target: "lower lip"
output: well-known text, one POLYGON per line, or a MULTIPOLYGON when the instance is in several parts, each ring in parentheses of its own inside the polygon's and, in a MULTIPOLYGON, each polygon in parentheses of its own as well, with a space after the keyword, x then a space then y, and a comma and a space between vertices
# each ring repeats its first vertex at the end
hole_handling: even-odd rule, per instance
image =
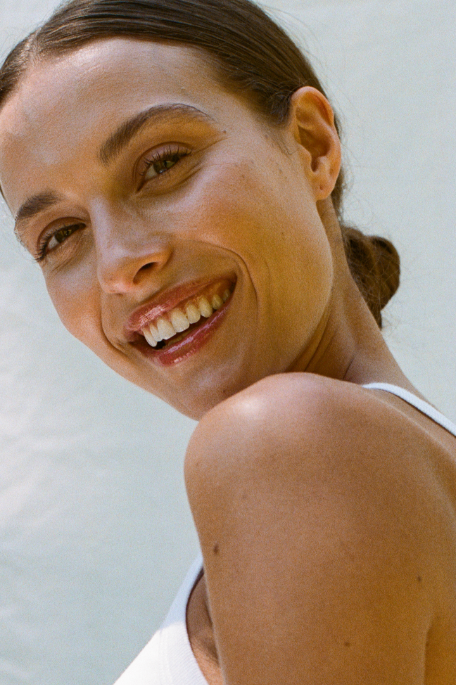
POLYGON ((224 305, 214 313, 202 324, 181 340, 161 350, 156 350, 147 344, 141 345, 140 351, 149 359, 155 363, 162 366, 170 366, 179 363, 183 361, 200 350, 209 339, 222 322, 230 304, 232 297, 230 297, 224 305))

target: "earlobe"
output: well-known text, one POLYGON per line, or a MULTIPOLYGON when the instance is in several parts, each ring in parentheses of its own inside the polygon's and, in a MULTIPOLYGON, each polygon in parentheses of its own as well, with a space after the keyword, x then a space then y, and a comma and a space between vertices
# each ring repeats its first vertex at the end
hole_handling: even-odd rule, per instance
POLYGON ((326 199, 332 193, 339 174, 341 163, 341 146, 335 123, 333 110, 325 96, 315 88, 308 86, 299 89, 293 94, 290 109, 290 124, 293 128, 293 134, 301 152, 302 160, 309 180, 314 190, 316 200, 326 199))

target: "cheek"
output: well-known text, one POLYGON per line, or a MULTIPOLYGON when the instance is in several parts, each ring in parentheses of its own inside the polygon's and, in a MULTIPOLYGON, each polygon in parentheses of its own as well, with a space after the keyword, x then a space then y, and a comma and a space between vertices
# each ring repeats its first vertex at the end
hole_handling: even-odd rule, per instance
POLYGON ((102 336, 100 322, 99 296, 95 281, 92 276, 90 268, 69 269, 65 272, 61 271, 57 273, 45 273, 45 277, 47 289, 59 317, 65 327, 71 334, 97 353, 100 346, 102 336))
POLYGON ((232 167, 224 169, 225 183, 221 178, 217 186, 224 193, 219 198, 219 213, 224 239, 244 261, 258 296, 259 321, 265 328, 265 337, 275 331, 278 337, 277 355, 295 354, 295 345, 300 345, 313 334, 324 316, 331 297, 334 275, 332 253, 327 234, 318 212, 316 202, 306 181, 293 166, 279 161, 273 156, 260 164, 251 160, 239 165, 237 169, 232 167))
POLYGON ((247 325, 254 325, 255 346, 264 350, 263 355, 272 370, 282 370, 292 363, 299 352, 311 339, 325 315, 331 296, 333 280, 333 263, 331 249, 315 203, 306 185, 293 170, 279 172, 276 165, 267 161, 263 165, 248 159, 241 163, 220 165, 212 170, 212 178, 198 189, 198 194, 186 208, 195 226, 204 226, 209 241, 230 252, 246 276, 247 292, 241 304, 247 325))
POLYGON ((307 288, 324 290, 325 280, 329 289, 332 278, 332 255, 326 232, 319 215, 315 201, 306 182, 295 169, 286 164, 282 166, 273 155, 260 161, 250 159, 214 166, 204 184, 200 185, 198 196, 191 199, 192 207, 186 207, 187 211, 194 216, 193 223, 201 228, 202 223, 211 241, 236 252, 239 257, 256 268, 263 267, 266 276, 278 278, 284 291, 298 279, 307 288))
POLYGON ((236 161, 218 161, 208 165, 203 178, 198 181, 192 192, 188 194, 179 209, 179 213, 186 217, 187 225, 190 230, 188 237, 194 238, 197 230, 198 237, 214 245, 231 249, 243 255, 250 250, 256 254, 260 253, 269 227, 276 223, 281 210, 281 198, 268 174, 261 170, 255 161, 248 159, 236 159, 236 161))

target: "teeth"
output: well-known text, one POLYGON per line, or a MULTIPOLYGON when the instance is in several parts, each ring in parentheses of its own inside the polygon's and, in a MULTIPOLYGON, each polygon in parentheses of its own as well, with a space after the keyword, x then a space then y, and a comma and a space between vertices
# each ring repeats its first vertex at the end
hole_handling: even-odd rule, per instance
POLYGON ((162 316, 144 328, 142 332, 149 345, 156 347, 158 343, 164 340, 168 340, 177 334, 185 331, 189 328, 191 324, 197 323, 202 317, 208 318, 228 300, 231 294, 228 288, 220 295, 217 293, 212 296, 211 300, 203 296, 198 298, 197 303, 191 301, 184 306, 185 312, 178 308, 172 310, 169 314, 169 318, 162 316))
POLYGON ((171 321, 172 325, 177 333, 183 332, 189 328, 190 324, 189 320, 185 314, 179 309, 176 309, 171 312, 171 321))
POLYGON ((157 346, 157 342, 155 338, 147 327, 143 329, 143 334, 147 341, 150 346, 155 347, 157 346))
POLYGON ((208 300, 204 297, 200 297, 198 301, 198 306, 202 316, 206 318, 208 318, 213 313, 213 309, 211 305, 208 300))
POLYGON ((157 326, 161 341, 162 340, 167 340, 174 336, 176 332, 173 326, 167 319, 163 317, 159 317, 157 321, 157 326))
POLYGON ((149 327, 150 332, 155 339, 156 342, 159 342, 161 339, 157 326, 150 322, 149 327))
POLYGON ((187 317, 190 323, 191 324, 195 323, 199 321, 201 317, 201 315, 200 311, 196 305, 192 303, 191 303, 186 306, 185 311, 187 317))
POLYGON ((223 302, 222 298, 217 294, 215 294, 212 299, 211 303, 214 310, 217 310, 222 306, 223 302))

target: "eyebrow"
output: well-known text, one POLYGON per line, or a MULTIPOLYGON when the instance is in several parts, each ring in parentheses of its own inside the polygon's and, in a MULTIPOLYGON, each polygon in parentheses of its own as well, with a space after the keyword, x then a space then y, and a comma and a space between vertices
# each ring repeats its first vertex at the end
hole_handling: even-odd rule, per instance
POLYGON ((63 197, 51 191, 46 191, 31 197, 22 204, 17 213, 15 219, 15 232, 19 240, 22 242, 21 233, 21 224, 28 219, 32 218, 39 213, 55 205, 63 200, 63 197))
MULTIPOLYGON (((113 132, 101 146, 98 152, 98 157, 105 167, 117 157, 133 138, 147 124, 160 121, 165 123, 180 118, 187 118, 198 119, 205 122, 213 122, 212 117, 195 107, 182 103, 171 103, 152 106, 125 121, 113 132)), ((26 200, 19 209, 15 218, 15 233, 21 242, 21 224, 45 210, 62 201, 63 197, 51 191, 45 191, 26 200)))
POLYGON ((117 157, 133 138, 147 124, 158 121, 166 123, 175 119, 184 117, 201 120, 207 122, 214 121, 211 117, 197 108, 183 103, 155 105, 135 115, 131 118, 121 124, 115 132, 110 135, 100 148, 98 156, 102 163, 106 166, 117 157))

